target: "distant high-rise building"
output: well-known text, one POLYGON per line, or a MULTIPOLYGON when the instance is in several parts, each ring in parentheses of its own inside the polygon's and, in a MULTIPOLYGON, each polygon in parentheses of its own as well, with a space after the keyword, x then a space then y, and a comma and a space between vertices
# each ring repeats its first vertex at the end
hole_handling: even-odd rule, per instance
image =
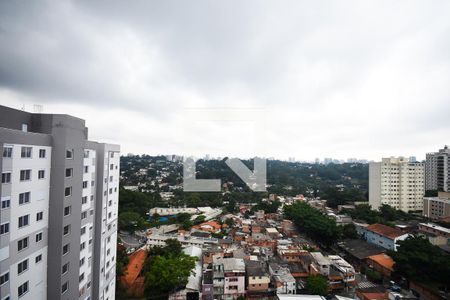
POLYGON ((0 266, 2 281, 0 288, 1 299, 115 299, 115 279, 120 151, 119 146, 88 141, 88 132, 84 120, 67 115, 31 113, 0 106, 0 168, 2 176, 0 187, 1 200, 0 215, 0 266))
POLYGON ((449 191, 450 183, 450 150, 448 146, 446 146, 437 152, 431 153, 426 153, 425 174, 425 189, 428 191, 449 191))
POLYGON ((423 208, 424 184, 424 163, 418 162, 411 162, 410 159, 399 157, 401 158, 383 158, 381 162, 371 162, 369 165, 369 203, 373 209, 378 209, 383 203, 406 212, 411 211, 421 211, 423 208))

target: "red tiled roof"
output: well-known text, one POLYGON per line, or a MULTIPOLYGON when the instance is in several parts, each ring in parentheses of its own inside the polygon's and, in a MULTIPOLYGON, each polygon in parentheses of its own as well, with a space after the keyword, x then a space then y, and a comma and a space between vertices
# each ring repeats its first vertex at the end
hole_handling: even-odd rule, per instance
POLYGON ((367 227, 367 230, 374 232, 383 236, 387 237, 391 239, 394 239, 400 236, 405 234, 400 230, 396 228, 391 227, 386 225, 380 224, 372 224, 367 227))
POLYGON ((383 253, 377 255, 369 256, 368 259, 373 261, 377 263, 383 267, 392 271, 393 271, 394 261, 391 257, 383 253))
POLYGON ((217 231, 221 229, 221 225, 218 222, 214 221, 207 221, 209 222, 205 222, 198 225, 193 226, 193 228, 198 229, 206 230, 208 226, 213 228, 213 230, 217 231))

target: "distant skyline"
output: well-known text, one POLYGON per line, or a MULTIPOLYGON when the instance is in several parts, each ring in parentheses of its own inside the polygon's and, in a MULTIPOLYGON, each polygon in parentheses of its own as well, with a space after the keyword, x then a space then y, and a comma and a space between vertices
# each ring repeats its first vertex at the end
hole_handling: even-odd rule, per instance
POLYGON ((97 2, 53 1, 0 3, 0 104, 33 112, 33 104, 43 105, 44 113, 65 113, 85 119, 92 139, 121 144, 122 154, 165 154, 249 157, 258 156, 312 161, 329 157, 336 159, 356 158, 379 161, 382 157, 401 156, 424 160, 426 152, 433 152, 450 143, 450 32, 450 1, 355 1, 344 2, 320 1, 263 1, 189 2, 175 1, 97 2))

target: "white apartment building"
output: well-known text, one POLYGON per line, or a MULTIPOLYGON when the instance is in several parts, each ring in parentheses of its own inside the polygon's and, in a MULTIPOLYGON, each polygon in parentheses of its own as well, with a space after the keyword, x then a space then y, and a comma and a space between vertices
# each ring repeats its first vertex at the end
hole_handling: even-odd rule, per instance
POLYGON ((424 163, 420 162, 412 162, 410 159, 401 157, 397 158, 392 157, 390 158, 383 158, 381 162, 371 162, 369 165, 369 203, 373 209, 378 209, 382 204, 386 204, 398 209, 406 212, 411 211, 422 211, 423 207, 423 198, 425 190, 424 173, 424 163))
POLYGON ((0 210, 0 300, 25 299, 93 299, 112 300, 115 296, 115 275, 119 169, 120 150, 118 146, 87 141, 87 129, 83 120, 66 115, 34 114, 0 106, 0 168, 2 180, 0 186, 1 205, 0 210))

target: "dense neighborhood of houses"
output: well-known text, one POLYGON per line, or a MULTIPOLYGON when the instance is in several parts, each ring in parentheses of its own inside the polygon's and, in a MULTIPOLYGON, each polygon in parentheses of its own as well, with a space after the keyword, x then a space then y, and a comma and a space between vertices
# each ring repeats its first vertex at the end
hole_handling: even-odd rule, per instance
MULTIPOLYGON (((393 227, 381 224, 367 224, 351 220, 360 238, 356 239, 345 239, 339 242, 334 250, 324 250, 299 232, 291 220, 283 219, 282 213, 266 213, 260 210, 246 219, 246 212, 251 209, 252 204, 240 204, 238 213, 222 215, 194 226, 188 231, 180 229, 178 225, 164 225, 158 228, 146 230, 146 243, 140 251, 145 251, 146 247, 163 246, 168 239, 176 239, 185 247, 185 251, 198 258, 194 273, 190 276, 189 281, 185 288, 172 294, 170 299, 184 299, 193 293, 206 300, 221 299, 236 299, 240 296, 261 299, 271 299, 277 295, 305 294, 309 276, 320 275, 327 279, 330 292, 345 297, 360 299, 386 299, 394 297, 408 299, 416 297, 410 291, 388 290, 384 285, 370 281, 365 275, 361 274, 362 269, 374 270, 383 276, 385 282, 389 282, 395 261, 385 252, 397 249, 398 241, 404 240, 413 233, 419 233, 429 238, 433 243, 446 245, 450 235, 449 229, 429 223, 404 224, 393 227), (224 234, 222 238, 213 237, 220 233, 224 234)), ((297 201, 310 202, 303 197, 287 198, 283 205, 289 205, 297 201)), ((326 213, 331 210, 325 206, 317 206, 317 200, 311 200, 310 204, 326 213)), ((179 209, 183 212, 197 213, 196 209, 179 209)), ((154 208, 151 212, 164 212, 164 208, 154 208)), ((336 210, 335 216, 341 216, 336 210)), ((210 210, 203 207, 204 212, 210 210)))

